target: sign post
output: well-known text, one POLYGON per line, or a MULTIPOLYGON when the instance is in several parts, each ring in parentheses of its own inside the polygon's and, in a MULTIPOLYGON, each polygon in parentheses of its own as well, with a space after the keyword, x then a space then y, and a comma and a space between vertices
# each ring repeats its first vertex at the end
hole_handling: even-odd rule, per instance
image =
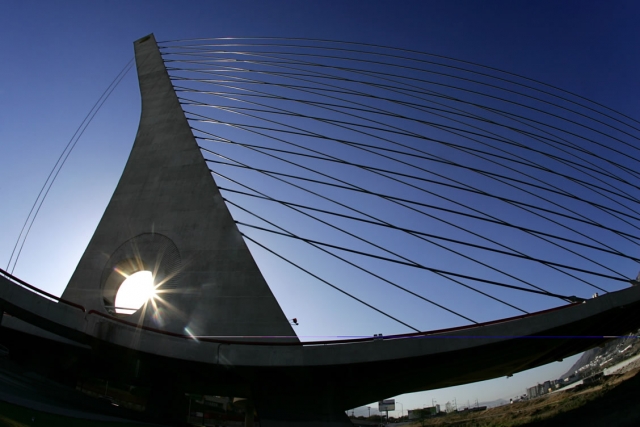
POLYGON ((386 399, 378 402, 379 407, 379 411, 381 412, 385 411, 386 413, 387 425, 388 423, 388 412, 390 411, 394 411, 395 409, 395 400, 393 399, 386 399))

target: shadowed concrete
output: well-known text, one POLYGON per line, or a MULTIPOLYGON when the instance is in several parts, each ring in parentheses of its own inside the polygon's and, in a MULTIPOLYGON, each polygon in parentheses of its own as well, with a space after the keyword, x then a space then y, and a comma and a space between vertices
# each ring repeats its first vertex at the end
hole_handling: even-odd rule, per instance
MULTIPOLYGON (((133 148, 121 178, 108 206, 62 297, 86 307, 107 314, 106 306, 114 305, 115 292, 124 278, 115 268, 128 274, 145 269, 156 272, 156 283, 165 282, 159 289, 165 303, 159 302, 161 316, 145 316, 144 323, 167 331, 183 334, 186 327, 194 335, 233 336, 289 336, 296 340, 295 334, 255 263, 232 218, 209 171, 178 101, 154 38, 152 34, 134 43, 142 102, 140 124, 133 148)), ((143 312, 131 316, 140 318, 143 312)))

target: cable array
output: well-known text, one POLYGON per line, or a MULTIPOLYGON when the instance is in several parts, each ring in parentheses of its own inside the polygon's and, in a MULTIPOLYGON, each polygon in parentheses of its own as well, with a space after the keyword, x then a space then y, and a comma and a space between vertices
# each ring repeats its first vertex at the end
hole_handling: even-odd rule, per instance
MULTIPOLYGON (((454 324, 467 324, 531 312, 588 298, 595 292, 609 292, 629 285, 637 272, 640 227, 638 174, 640 123, 605 106, 538 81, 485 66, 421 52, 364 44, 305 39, 265 38, 216 38, 160 42, 160 47, 177 94, 205 158, 244 237, 265 273, 283 281, 278 269, 303 273, 306 283, 322 284, 411 331, 425 330, 438 317, 454 324)), ((288 287, 304 286, 292 279, 288 287)))
POLYGON ((64 165, 80 139, 94 118, 111 94, 134 65, 133 57, 121 70, 103 92, 84 118, 72 136, 67 143, 51 170, 37 196, 27 216, 19 234, 9 259, 6 269, 13 273, 32 227, 43 204, 64 165))

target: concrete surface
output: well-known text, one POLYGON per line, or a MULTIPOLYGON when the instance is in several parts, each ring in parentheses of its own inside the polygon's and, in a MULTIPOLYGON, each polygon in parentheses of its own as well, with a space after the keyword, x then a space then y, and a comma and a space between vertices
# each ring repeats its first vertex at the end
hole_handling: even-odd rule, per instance
POLYGON ((132 422, 132 420, 123 417, 122 411, 109 407, 109 402, 89 397, 73 389, 53 382, 32 372, 24 371, 5 357, 1 357, 0 362, 0 400, 11 404, 20 406, 40 412, 91 421, 132 422))

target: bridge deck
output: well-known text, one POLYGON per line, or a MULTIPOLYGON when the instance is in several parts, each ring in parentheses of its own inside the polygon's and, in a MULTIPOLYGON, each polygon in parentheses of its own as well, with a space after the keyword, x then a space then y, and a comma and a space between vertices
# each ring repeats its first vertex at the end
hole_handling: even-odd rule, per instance
POLYGON ((561 359, 595 346, 606 340, 639 327, 640 288, 634 287, 561 308, 477 326, 361 340, 300 343, 266 341, 240 342, 209 338, 196 339, 136 325, 41 294, 7 274, 0 277, 0 305, 5 312, 22 321, 88 347, 93 357, 99 357, 103 366, 118 365, 122 376, 130 375, 143 383, 159 372, 176 382, 181 390, 206 390, 212 394, 261 397, 262 404, 289 413, 294 408, 306 408, 314 398, 325 399, 330 396, 331 406, 346 409, 393 395, 462 384, 508 375, 561 359), (139 361, 134 376, 131 360, 142 360, 142 375, 139 361))

